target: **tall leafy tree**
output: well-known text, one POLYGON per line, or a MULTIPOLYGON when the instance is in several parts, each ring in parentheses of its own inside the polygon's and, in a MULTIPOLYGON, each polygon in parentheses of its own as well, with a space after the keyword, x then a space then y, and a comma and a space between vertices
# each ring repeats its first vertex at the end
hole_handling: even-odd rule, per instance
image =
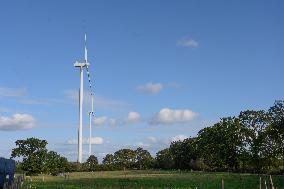
POLYGON ((228 118, 223 118, 217 123, 214 126, 203 129, 198 133, 198 137, 197 142, 199 150, 198 149, 199 153, 202 157, 207 165, 212 168, 235 169, 239 167, 239 158, 245 146, 246 133, 246 129, 240 124, 238 119, 234 117, 226 117, 228 118))
POLYGON ((102 163, 105 165, 114 165, 115 161, 114 163, 114 155, 110 154, 107 154, 104 158, 102 163))
POLYGON ((134 150, 128 149, 123 149, 116 151, 114 154, 114 161, 116 166, 120 168, 133 168, 135 166, 135 162, 136 154, 134 150))
POLYGON ((183 164, 185 169, 199 169, 199 168, 196 164, 197 158, 198 160, 198 155, 197 142, 196 138, 188 138, 182 141, 182 143, 183 149, 182 147, 183 153, 182 152, 183 158, 183 164))
POLYGON ((278 156, 282 158, 282 169, 284 169, 284 101, 275 101, 274 105, 271 107, 270 108, 268 112, 271 120, 271 124, 268 130, 268 133, 270 137, 273 141, 275 145, 274 152, 279 155, 278 156))
POLYGON ((244 150, 246 146, 247 133, 247 129, 241 125, 238 118, 233 117, 229 117, 227 118, 223 118, 216 126, 222 130, 224 135, 223 137, 225 145, 224 147, 225 151, 225 160, 226 164, 230 169, 234 169, 239 168, 239 161, 240 157, 243 157, 244 150))
POLYGON ((182 141, 176 141, 172 142, 169 149, 171 154, 173 158, 174 163, 174 167, 177 169, 184 169, 184 160, 185 162, 184 154, 184 149, 183 149, 184 147, 182 141))
POLYGON ((68 166, 68 162, 66 158, 65 157, 61 157, 57 152, 51 151, 50 151, 46 154, 46 158, 44 162, 44 171, 45 173, 49 173, 53 175, 58 175, 60 173, 65 172, 68 166))
POLYGON ((12 150, 11 158, 20 157, 24 158, 23 159, 22 165, 22 169, 28 173, 26 174, 37 174, 43 171, 44 169, 44 164, 47 154, 47 150, 46 148, 47 142, 46 140, 42 140, 35 138, 29 138, 25 140, 18 140, 15 142, 17 147, 12 150))
POLYGON ((150 153, 146 150, 144 150, 144 149, 140 147, 136 149, 135 152, 136 159, 135 160, 136 167, 139 169, 146 169, 151 167, 153 163, 153 158, 150 153))
POLYGON ((169 148, 172 155, 173 159, 175 163, 175 168, 180 169, 195 169, 197 168, 194 164, 198 157, 197 152, 197 147, 196 138, 188 138, 182 141, 176 141, 171 143, 170 148, 169 148))
POLYGON ((114 170, 115 168, 115 162, 114 155, 112 154, 107 154, 103 159, 102 164, 103 162, 104 169, 109 170, 114 170))
POLYGON ((244 127, 248 129, 247 134, 248 148, 250 156, 250 160, 252 164, 256 168, 258 172, 261 171, 264 165, 265 159, 265 148, 267 139, 266 136, 266 130, 270 123, 270 119, 268 115, 264 110, 256 111, 250 110, 246 110, 248 111, 242 111, 239 115, 240 124, 244 127))
POLYGON ((158 152, 157 152, 155 160, 156 160, 156 166, 157 168, 166 169, 173 169, 175 164, 173 157, 169 149, 170 148, 167 148, 162 150, 158 152))
POLYGON ((87 170, 88 171, 95 171, 97 167, 98 163, 98 160, 96 156, 92 155, 91 155, 84 164, 84 166, 87 170))
POLYGON ((199 149, 199 154, 203 159, 205 163, 210 169, 223 168, 225 167, 224 156, 222 152, 223 148, 224 147, 222 138, 223 132, 222 130, 218 131, 218 128, 215 126, 211 127, 207 127, 199 131, 197 140, 199 149))

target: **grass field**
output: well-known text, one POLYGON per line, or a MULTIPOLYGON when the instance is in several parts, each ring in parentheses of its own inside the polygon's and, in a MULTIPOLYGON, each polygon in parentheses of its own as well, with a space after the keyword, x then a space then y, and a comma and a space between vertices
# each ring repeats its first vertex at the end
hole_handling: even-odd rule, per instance
MULTIPOLYGON (((259 189, 259 175, 224 173, 200 173, 194 172, 182 173, 171 171, 105 171, 103 172, 96 172, 70 173, 69 179, 65 180, 64 176, 57 176, 41 175, 32 177, 32 183, 31 181, 32 188, 46 189, 61 188, 66 188, 75 189, 79 188, 88 189, 157 189, 195 189, 196 187, 199 189, 221 189, 221 180, 224 179, 224 189, 259 189)), ((276 189, 284 189, 284 176, 272 176, 275 188, 276 189)), ((264 180, 269 181, 269 177, 262 174, 262 189, 265 189, 264 180)))

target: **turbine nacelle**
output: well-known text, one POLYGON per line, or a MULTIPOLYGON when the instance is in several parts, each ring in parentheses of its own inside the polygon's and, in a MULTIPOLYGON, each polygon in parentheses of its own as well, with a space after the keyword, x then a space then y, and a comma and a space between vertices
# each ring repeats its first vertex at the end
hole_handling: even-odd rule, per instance
POLYGON ((91 64, 87 62, 85 63, 80 63, 76 61, 74 64, 74 67, 85 67, 90 65, 91 64))

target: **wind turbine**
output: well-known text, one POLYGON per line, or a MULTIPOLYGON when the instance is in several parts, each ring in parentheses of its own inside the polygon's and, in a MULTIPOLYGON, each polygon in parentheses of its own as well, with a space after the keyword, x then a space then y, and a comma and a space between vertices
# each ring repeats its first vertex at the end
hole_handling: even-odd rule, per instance
POLYGON ((82 135, 83 119, 82 115, 83 107, 83 73, 84 67, 88 67, 90 65, 87 60, 87 56, 86 39, 86 33, 85 35, 85 49, 84 53, 85 57, 84 56, 84 61, 85 62, 81 63, 77 61, 74 63, 74 67, 76 67, 80 68, 80 81, 79 98, 79 121, 78 138, 78 157, 77 161, 80 163, 82 163, 82 146, 83 148, 82 139, 82 135))
MULTIPOLYGON (((89 118, 89 141, 88 139, 89 143, 89 157, 91 156, 91 152, 92 138, 92 119, 94 115, 94 96, 92 91, 92 87, 88 65, 86 67, 87 73, 89 84, 90 91, 91 103, 91 112, 90 110, 88 114, 89 118)), ((86 62, 88 62, 87 59, 87 49, 86 38, 86 34, 85 36, 85 58, 86 62)))

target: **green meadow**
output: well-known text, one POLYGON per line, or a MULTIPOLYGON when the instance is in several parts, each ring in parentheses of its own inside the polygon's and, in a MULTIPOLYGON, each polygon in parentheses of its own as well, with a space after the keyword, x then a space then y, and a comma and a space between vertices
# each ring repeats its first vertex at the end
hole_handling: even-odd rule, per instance
MULTIPOLYGON (((25 185, 30 185, 34 188, 43 189, 64 188, 77 189, 81 188, 88 189, 197 189, 222 189, 222 181, 223 179, 225 189, 260 189, 260 176, 262 181, 261 186, 262 189, 269 188, 269 175, 238 174, 236 173, 214 173, 192 172, 162 171, 157 171, 148 170, 144 171, 113 171, 91 172, 80 172, 70 173, 69 177, 62 176, 40 175, 31 177, 32 182, 26 182, 25 185), (267 184, 265 187, 265 180, 267 184)), ((272 176, 275 189, 280 189, 284 188, 284 176, 272 176)))

